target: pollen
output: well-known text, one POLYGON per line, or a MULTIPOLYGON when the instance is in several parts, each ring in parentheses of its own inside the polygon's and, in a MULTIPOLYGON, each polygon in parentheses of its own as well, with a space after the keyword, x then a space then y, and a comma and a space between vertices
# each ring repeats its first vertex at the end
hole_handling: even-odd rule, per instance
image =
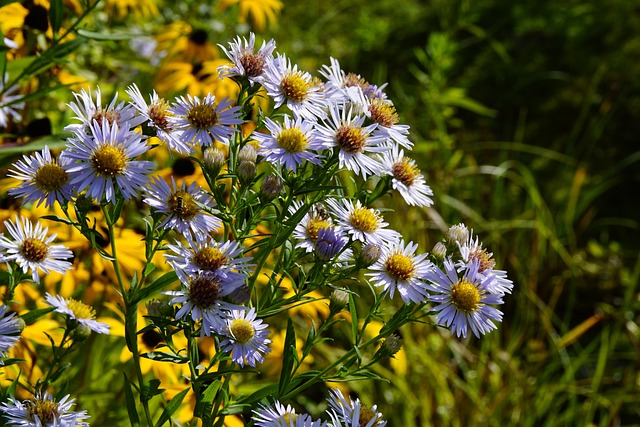
POLYGON ((400 253, 395 253, 388 258, 385 264, 385 268, 389 275, 396 280, 400 280, 405 281, 412 277, 415 269, 413 262, 410 258, 400 253))
POLYGON ((81 302, 74 299, 69 299, 67 303, 67 307, 72 311, 75 318, 78 319, 95 319, 95 312, 93 308, 81 302))
POLYGON ((483 272, 494 267, 496 263, 494 259, 492 258, 492 254, 488 253, 486 249, 482 248, 478 248, 469 254, 469 260, 477 259, 479 263, 478 272, 482 273, 483 272))
POLYGON ((387 127, 391 127, 399 122, 399 119, 395 108, 391 102, 378 98, 373 100, 369 107, 369 112, 370 112, 372 121, 382 126, 387 127))
POLYGON ((318 238, 318 233, 320 229, 328 228, 332 225, 329 222, 321 219, 313 218, 308 223, 306 229, 309 239, 315 242, 318 238))
POLYGON ((236 341, 243 344, 249 342, 253 338, 255 334, 255 330, 251 322, 245 319, 238 318, 233 320, 230 325, 229 329, 236 341))
POLYGON ((479 290, 469 280, 464 279, 457 282, 451 289, 451 300, 454 306, 459 310, 467 313, 477 310, 481 297, 479 290))
POLYGON ((378 229, 378 222, 379 218, 375 211, 371 209, 361 208, 355 208, 351 214, 350 213, 349 221, 352 226, 357 229, 364 232, 372 232, 378 229))
POLYGON ((120 174, 125 170, 126 164, 126 158, 122 149, 108 145, 103 145, 92 155, 91 160, 92 165, 95 171, 100 175, 112 178, 120 174))
POLYGON ((206 270, 213 271, 228 263, 227 257, 217 248, 215 247, 205 247, 194 254, 193 259, 194 263, 199 267, 206 270))
POLYGON ((294 73, 284 77, 281 82, 280 87, 285 97, 296 102, 302 102, 307 99, 310 86, 306 79, 299 73, 294 73))
POLYGON ((38 188, 47 192, 55 191, 61 189, 68 180, 68 174, 63 168, 56 164, 51 163, 42 166, 35 173, 34 181, 38 188))
POLYGON ((264 68, 266 62, 264 56, 260 54, 256 54, 251 52, 246 52, 238 59, 243 68, 244 72, 247 77, 257 77, 262 75, 264 68))
POLYGON ((381 424, 377 420, 372 424, 368 424, 376 418, 376 412, 372 410, 369 406, 365 404, 361 404, 360 408, 359 419, 359 425, 364 426, 368 426, 375 427, 381 424))
POLYGON ((168 111, 169 103, 162 98, 160 98, 151 103, 148 111, 149 117, 154 124, 159 128, 163 130, 168 131, 172 129, 168 119, 172 115, 168 111))
POLYGON ((303 133, 299 128, 289 128, 287 129, 283 129, 280 133, 277 138, 277 143, 288 152, 293 153, 297 153, 301 152, 306 149, 308 145, 308 141, 306 137, 303 133))
POLYGON ((43 261, 47 258, 49 251, 47 244, 41 240, 34 238, 26 238, 22 244, 21 253, 24 258, 28 261, 38 263, 43 261))
POLYGON ((411 164, 407 158, 403 158, 402 160, 393 164, 392 169, 393 175, 395 179, 396 179, 409 188, 413 184, 416 178, 420 175, 420 171, 415 165, 411 164))
POLYGON ((351 126, 343 125, 336 131, 336 140, 338 145, 345 151, 352 153, 363 152, 363 148, 366 144, 366 139, 362 129, 351 126))
POLYGON ((29 405, 27 409, 28 414, 30 419, 34 421, 36 416, 42 425, 53 425, 54 421, 59 419, 60 414, 59 410, 59 406, 57 402, 50 400, 42 400, 38 399, 29 405))
POLYGON ((218 115, 216 110, 214 106, 203 104, 196 105, 189 110, 186 116, 188 122, 198 129, 208 129, 217 124, 218 124, 218 115))
POLYGON ((198 213, 199 209, 192 196, 186 191, 179 190, 171 194, 168 199, 168 206, 170 211, 178 217, 184 220, 188 220, 194 217, 198 213))
POLYGON ((221 281, 217 278, 206 275, 198 275, 191 281, 189 289, 189 301, 199 308, 204 309, 211 307, 220 299, 221 281))

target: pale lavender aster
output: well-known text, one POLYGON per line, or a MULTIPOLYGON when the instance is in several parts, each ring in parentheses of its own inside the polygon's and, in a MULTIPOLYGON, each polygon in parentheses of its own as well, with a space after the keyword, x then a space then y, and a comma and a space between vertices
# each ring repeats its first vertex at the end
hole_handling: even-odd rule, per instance
POLYGON ((253 367, 264 361, 264 355, 271 351, 268 345, 272 342, 267 337, 271 331, 265 329, 269 326, 263 323, 262 319, 257 319, 255 309, 252 307, 249 311, 243 310, 231 310, 225 320, 225 327, 221 330, 217 332, 224 337, 220 342, 220 347, 222 351, 229 352, 232 359, 235 363, 243 367, 246 364, 253 367))
POLYGON ((20 219, 16 216, 13 221, 9 220, 4 222, 11 239, 0 233, 0 262, 16 261, 25 274, 31 269, 33 282, 39 283, 40 277, 39 270, 47 274, 53 271, 63 274, 73 267, 71 263, 65 260, 73 257, 73 253, 63 245, 51 244, 57 235, 53 234, 47 237, 48 228, 43 228, 39 222, 34 225, 27 218, 21 217, 20 219))
POLYGON ((321 165, 322 156, 316 152, 327 148, 326 144, 317 139, 314 127, 314 122, 299 117, 294 119, 285 114, 283 123, 281 124, 266 117, 264 123, 269 133, 254 132, 252 138, 260 143, 259 154, 263 156, 266 160, 294 171, 306 161, 316 165, 321 165))
POLYGON ((7 401, 0 404, 0 413, 7 422, 6 426, 31 427, 89 427, 89 423, 84 421, 90 417, 85 410, 77 411, 72 410, 75 404, 75 399, 67 395, 57 402, 50 393, 46 392, 42 395, 38 394, 32 400, 19 401, 10 395, 7 401))
POLYGON ((18 92, 19 92, 20 88, 18 85, 14 85, 5 89, 5 83, 9 76, 6 73, 0 80, 0 129, 8 126, 10 117, 17 121, 21 120, 22 117, 18 110, 24 108, 24 102, 16 102, 24 96, 20 94, 13 95, 18 92))
POLYGON ((145 187, 149 179, 149 175, 155 166, 151 161, 132 160, 146 152, 151 148, 145 142, 145 136, 103 119, 102 123, 93 120, 89 125, 90 134, 82 133, 67 141, 67 147, 59 157, 65 161, 69 161, 67 172, 71 174, 71 185, 76 187, 78 192, 86 191, 87 196, 92 198, 99 202, 105 200, 110 203, 114 203, 119 192, 126 200, 136 197, 141 189, 145 187))
POLYGON ((199 146, 212 146, 216 140, 229 146, 230 139, 235 133, 234 125, 242 124, 244 120, 240 119, 241 107, 237 106, 231 107, 232 101, 226 98, 217 103, 215 96, 209 93, 202 100, 197 96, 180 96, 168 111, 173 115, 168 118, 171 125, 180 132, 180 137, 183 143, 199 146))
POLYGON ((370 175, 379 175, 382 169, 379 161, 368 154, 381 153, 390 150, 390 146, 386 144, 387 137, 373 134, 377 124, 363 125, 367 116, 354 114, 351 108, 347 109, 338 104, 330 104, 329 109, 329 118, 316 126, 318 133, 318 138, 329 146, 338 148, 339 168, 345 168, 361 175, 365 179, 370 175))
POLYGON ((139 113, 147 122, 148 126, 155 129, 156 135, 160 140, 166 143, 169 148, 183 154, 189 154, 194 151, 194 147, 181 139, 179 132, 169 119, 173 115, 168 111, 169 103, 163 98, 159 97, 155 90, 150 96, 150 101, 148 105, 136 84, 132 84, 126 91, 132 99, 132 104, 139 113))
POLYGON ((377 404, 370 407, 363 403, 357 398, 355 401, 349 397, 348 400, 343 395, 341 391, 337 389, 330 389, 330 397, 328 400, 329 408, 327 412, 331 420, 329 424, 332 427, 384 427, 388 423, 382 419, 383 414, 377 411, 377 404))
POLYGON ((513 289, 513 282, 507 278, 507 272, 503 270, 497 270, 494 268, 496 263, 493 257, 493 253, 486 250, 479 241, 478 237, 473 235, 473 230, 470 230, 468 240, 463 243, 456 241, 462 259, 455 263, 459 272, 468 268, 474 261, 478 261, 478 274, 488 278, 492 276, 492 280, 486 286, 488 291, 495 294, 502 294, 511 293, 513 289))
POLYGON ((366 243, 378 245, 391 244, 400 240, 401 234, 394 230, 387 228, 388 224, 383 218, 378 210, 364 207, 358 199, 355 203, 352 200, 344 198, 340 200, 334 199, 329 199, 327 203, 339 226, 354 239, 366 243))
POLYGON ((24 322, 14 313, 6 314, 9 306, 2 304, 0 307, 0 365, 1 367, 4 363, 2 359, 6 357, 9 350, 16 345, 16 344, 20 339, 20 334, 24 327, 24 322))
POLYGON ((273 59, 273 52, 277 43, 272 39, 267 42, 263 41, 262 45, 256 52, 255 41, 255 34, 251 31, 249 35, 249 40, 243 37, 242 39, 238 36, 235 40, 229 43, 229 49, 220 44, 218 45, 232 62, 232 66, 225 65, 218 68, 219 73, 221 78, 231 77, 230 78, 242 77, 247 78, 252 87, 255 83, 261 84, 263 81, 263 75, 268 65, 273 59))
POLYGON ((58 295, 54 296, 46 292, 45 297, 46 302, 51 306, 54 307, 56 312, 63 314, 83 325, 87 326, 96 333, 109 334, 110 328, 109 324, 95 320, 95 310, 91 307, 77 300, 70 298, 66 299, 58 295))
POLYGON ((296 117, 302 117, 313 121, 326 116, 325 109, 327 105, 322 86, 314 82, 312 76, 307 72, 298 70, 297 65, 292 65, 285 55, 279 55, 269 63, 264 74, 264 79, 262 83, 269 96, 274 100, 274 109, 286 104, 296 117))
POLYGON ((383 287, 383 291, 388 293, 391 298, 398 292, 405 303, 413 302, 418 303, 424 302, 428 297, 427 285, 424 281, 435 267, 427 258, 427 254, 415 255, 418 245, 411 242, 405 244, 403 240, 383 247, 381 257, 368 269, 372 272, 366 273, 376 287, 383 287))
POLYGON ((276 400, 274 406, 261 404, 258 410, 253 410, 253 414, 252 420, 256 427, 325 427, 327 423, 320 420, 314 420, 307 414, 299 414, 289 405, 285 406, 276 400))
POLYGON ((205 192, 197 183, 192 183, 187 187, 184 181, 178 189, 173 176, 171 187, 162 178, 154 177, 146 191, 147 196, 143 201, 157 212, 167 214, 166 218, 159 224, 159 228, 167 228, 176 230, 186 237, 192 236, 197 242, 205 242, 209 237, 210 233, 219 230, 222 225, 221 220, 202 209, 200 204, 212 210, 216 205, 212 197, 205 192))
POLYGON ((6 176, 23 181, 18 187, 10 189, 8 193, 15 197, 24 197, 23 204, 36 203, 38 207, 44 202, 46 207, 52 207, 56 201, 61 204, 72 199, 74 192, 74 188, 70 183, 70 176, 67 170, 70 163, 69 159, 62 158, 58 160, 53 158, 47 145, 43 150, 31 156, 24 155, 22 160, 17 161, 8 172, 6 176))
POLYGON ((494 321, 502 321, 502 312, 491 306, 503 303, 502 294, 494 294, 489 291, 488 286, 494 280, 492 276, 486 277, 478 272, 479 262, 475 259, 461 272, 457 270, 453 261, 449 258, 444 260, 444 270, 437 267, 430 272, 426 277, 429 282, 427 289, 433 293, 428 300, 437 304, 432 310, 437 312, 436 319, 439 325, 443 325, 449 328, 459 337, 466 337, 468 329, 477 337, 497 328, 494 321))
POLYGON ((434 203, 430 196, 433 196, 433 192, 430 187, 426 184, 424 177, 415 164, 414 160, 404 156, 404 151, 394 145, 391 151, 382 154, 381 158, 382 170, 384 174, 392 177, 391 185, 393 189, 397 190, 403 198, 407 204, 414 206, 428 207, 434 203))

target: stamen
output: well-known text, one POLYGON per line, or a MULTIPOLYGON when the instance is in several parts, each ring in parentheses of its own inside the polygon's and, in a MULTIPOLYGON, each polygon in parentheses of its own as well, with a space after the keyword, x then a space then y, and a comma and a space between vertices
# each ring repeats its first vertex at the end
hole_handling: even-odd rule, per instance
POLYGON ((257 77, 263 74, 264 67, 266 62, 264 56, 260 54, 255 54, 252 52, 248 51, 243 53, 239 60, 239 61, 242 66, 247 77, 257 77))
POLYGON ((37 170, 35 174, 34 181, 38 188, 47 192, 52 192, 60 189, 65 185, 68 180, 68 174, 63 168, 56 164, 51 163, 44 165, 37 170))
POLYGON ((170 195, 168 199, 168 206, 170 211, 178 217, 185 220, 188 220, 192 218, 198 213, 199 209, 194 201, 192 195, 185 191, 179 190, 170 195))
POLYGON ((42 425, 48 425, 53 423, 60 415, 59 410, 59 406, 57 402, 50 400, 42 400, 38 399, 29 405, 28 406, 27 411, 30 419, 35 421, 35 417, 37 417, 42 425))
POLYGON ((416 166, 411 164, 407 158, 403 158, 402 160, 393 164, 392 169, 394 177, 403 184, 408 187, 409 187, 413 184, 415 180, 420 174, 419 170, 416 166))
POLYGON ((38 239, 34 238, 26 238, 22 244, 21 253, 24 258, 28 261, 38 263, 43 261, 48 257, 49 250, 48 246, 42 241, 38 239))
POLYGON ((103 145, 91 156, 91 162, 95 171, 100 175, 112 178, 122 173, 126 166, 126 158, 124 152, 120 148, 108 145, 103 145))
POLYGON ((399 119, 395 108, 391 102, 378 98, 373 100, 369 107, 369 111, 371 114, 371 120, 376 123, 382 126, 387 127, 391 127, 398 123, 399 119))
POLYGON ((306 228, 309 239, 315 242, 317 239, 319 230, 324 228, 328 228, 332 225, 327 221, 321 219, 313 218, 309 220, 306 228))
POLYGON ((255 334, 255 330, 252 324, 248 321, 244 319, 234 319, 231 323, 229 327, 231 333, 236 340, 237 341, 244 344, 248 342, 252 339, 255 334))
POLYGON ((296 102, 301 102, 305 100, 308 96, 309 86, 308 82, 298 73, 294 73, 283 78, 280 86, 285 97, 292 100, 296 102))
POLYGON ((466 279, 464 279, 457 282, 451 289, 451 301, 457 309, 468 313, 474 311, 478 308, 481 297, 479 289, 466 279))
POLYGON ((378 229, 378 216, 373 210, 364 208, 355 208, 349 217, 349 221, 353 227, 364 232, 372 232, 378 229))
POLYGON ((76 319, 95 319, 95 312, 93 308, 81 302, 74 299, 70 299, 67 303, 67 307, 72 311, 76 319))
POLYGON ((390 276, 396 280, 400 280, 404 281, 410 279, 413 275, 415 269, 412 260, 408 257, 400 253, 395 253, 388 258, 385 264, 386 271, 388 272, 390 276))
POLYGON ((336 140, 338 145, 344 150, 351 153, 363 152, 363 148, 366 144, 366 139, 361 128, 352 127, 352 126, 343 125, 336 131, 336 140))
POLYGON ((189 122, 197 129, 208 129, 218 123, 218 115, 215 108, 212 106, 204 104, 199 104, 201 105, 196 105, 188 112, 186 117, 189 122))
POLYGON ((215 304, 215 302, 219 300, 220 296, 220 288, 221 282, 219 279, 205 275, 198 275, 191 281, 189 289, 189 299, 193 304, 202 309, 208 308, 215 304))
POLYGON ((193 259, 194 263, 199 267, 205 270, 214 271, 224 265, 228 262, 227 258, 218 248, 214 247, 205 247, 194 254, 193 259))
POLYGON ((308 141, 306 137, 299 128, 290 128, 286 129, 283 129, 281 133, 277 136, 277 143, 283 148, 287 151, 291 153, 298 153, 304 151, 308 145, 308 141))

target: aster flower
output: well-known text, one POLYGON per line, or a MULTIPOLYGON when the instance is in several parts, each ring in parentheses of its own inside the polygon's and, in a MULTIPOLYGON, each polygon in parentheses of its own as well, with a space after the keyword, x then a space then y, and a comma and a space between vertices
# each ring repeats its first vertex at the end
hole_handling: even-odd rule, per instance
POLYGON ((309 121, 299 117, 295 120, 286 114, 283 124, 279 124, 269 118, 265 118, 265 125, 269 134, 254 132, 253 139, 260 143, 260 153, 267 161, 282 165, 290 170, 296 170, 298 166, 307 161, 316 165, 321 165, 321 156, 311 150, 321 150, 326 148, 325 144, 317 139, 314 129, 314 122, 309 121))
POLYGON ((335 199, 329 199, 327 202, 332 212, 337 219, 337 224, 343 228, 354 239, 362 242, 376 245, 389 244, 396 242, 400 239, 401 235, 397 231, 385 228, 388 224, 383 219, 379 211, 369 208, 363 207, 358 199, 355 203, 349 199, 342 199, 339 201, 335 199))
POLYGON ((134 128, 144 122, 145 118, 137 115, 134 106, 127 104, 123 101, 117 104, 117 92, 108 106, 102 107, 101 92, 99 87, 95 92, 96 98, 95 103, 90 92, 84 89, 79 93, 73 93, 76 101, 68 104, 72 111, 77 115, 73 118, 78 120, 82 123, 67 125, 64 129, 72 132, 79 136, 89 132, 92 125, 96 123, 100 126, 104 120, 112 125, 117 124, 118 128, 129 130, 134 128))
POLYGON ((170 125, 181 132, 180 137, 184 144, 195 144, 205 146, 212 146, 215 140, 228 145, 230 139, 234 133, 233 125, 240 124, 244 121, 240 118, 240 106, 231 107, 232 101, 226 98, 218 103, 215 102, 215 96, 209 93, 201 100, 196 96, 179 97, 168 111, 173 115, 169 119, 170 125))
POLYGON ((24 322, 14 313, 6 314, 9 306, 3 305, 0 306, 0 366, 4 364, 2 359, 6 357, 8 352, 20 339, 20 333, 24 327, 24 322))
POLYGON ((89 124, 90 134, 83 133, 67 141, 67 148, 60 157, 74 163, 69 165, 67 170, 72 176, 70 185, 76 185, 79 192, 87 189, 87 197, 91 197, 100 202, 104 199, 112 203, 116 201, 116 196, 118 191, 126 200, 135 197, 148 181, 148 175, 153 169, 153 163, 146 161, 136 161, 132 159, 149 150, 150 146, 146 145, 143 136, 117 124, 104 120, 100 123, 93 121, 89 124))
POLYGON ((499 270, 494 269, 496 263, 493 257, 493 253, 486 250, 479 241, 477 235, 474 240, 473 230, 469 231, 469 240, 463 243, 456 242, 458 246, 462 259, 456 263, 458 271, 462 271, 470 266, 472 262, 478 261, 478 274, 488 277, 493 277, 493 280, 487 284, 487 290, 492 293, 497 294, 502 294, 511 293, 513 288, 513 282, 507 278, 507 271, 499 270))
POLYGON ((274 108, 278 108, 285 103, 297 118, 299 116, 313 121, 326 116, 325 109, 327 104, 322 91, 322 87, 315 82, 309 73, 298 70, 297 65, 292 65, 285 55, 279 55, 272 62, 268 64, 267 69, 264 74, 264 79, 262 83, 268 94, 274 101, 274 108))
POLYGON ((256 319, 256 313, 253 307, 249 311, 243 310, 232 310, 229 314, 225 321, 225 328, 218 332, 225 337, 220 343, 220 348, 224 351, 230 352, 233 362, 243 367, 245 363, 252 367, 264 361, 263 355, 271 351, 268 346, 272 341, 266 338, 270 332, 265 329, 269 326, 263 323, 261 319, 256 319))
POLYGON ((68 395, 64 396, 60 401, 56 401, 47 391, 44 395, 36 395, 33 400, 26 400, 21 402, 10 396, 7 402, 0 404, 0 412, 7 422, 7 426, 34 427, 89 427, 89 423, 85 422, 86 419, 90 418, 86 411, 72 411, 75 400, 68 395))
MULTIPOLYGON (((312 252, 315 248, 315 243, 318 238, 318 234, 320 229, 333 227, 331 218, 323 205, 319 203, 311 207, 295 227, 293 233, 293 237, 301 241, 296 244, 296 248, 303 248, 308 253, 312 252)), ((303 203, 298 201, 294 201, 289 208, 289 214, 294 215, 303 208, 303 203)))
POLYGON ((167 214, 167 216, 158 227, 174 229, 185 236, 193 236, 197 242, 205 242, 211 232, 221 228, 221 221, 203 210, 199 205, 203 205, 211 209, 215 207, 215 201, 200 187, 195 182, 187 187, 185 182, 178 188, 172 176, 172 187, 163 180, 155 177, 146 191, 147 197, 143 200, 157 212, 167 214))
POLYGON ((229 49, 219 44, 220 47, 232 62, 233 66, 224 65, 218 68, 221 78, 230 77, 246 77, 252 86, 256 83, 262 83, 263 79, 263 74, 267 66, 273 59, 273 52, 275 48, 275 42, 272 38, 269 42, 264 42, 257 52, 255 50, 255 35, 252 31, 249 35, 249 39, 237 37, 234 41, 229 43, 229 49))
POLYGON ((330 59, 330 65, 323 65, 319 72, 322 76, 326 78, 325 88, 326 96, 333 102, 343 102, 350 98, 348 91, 349 88, 359 87, 362 91, 369 85, 364 78, 353 73, 347 73, 341 68, 338 60, 332 57, 330 59))
POLYGON ((478 337, 496 328, 494 321, 502 321, 502 313, 488 304, 503 304, 502 295, 489 292, 488 287, 493 280, 492 276, 486 277, 478 272, 479 264, 478 260, 474 260, 465 268, 461 278, 452 260, 449 258, 444 260, 444 271, 437 267, 427 274, 427 280, 431 283, 426 288, 434 293, 429 297, 429 301, 437 303, 433 310, 437 312, 436 317, 438 324, 448 327, 459 337, 465 337, 469 328, 478 337))
POLYGON ((395 144, 391 151, 382 154, 381 160, 383 173, 392 177, 392 188, 400 192, 407 204, 414 206, 427 207, 433 205, 433 200, 428 196, 433 196, 433 192, 429 186, 425 183, 425 179, 416 166, 414 160, 404 156, 404 151, 399 149, 395 144))
POLYGON ((159 97, 155 90, 150 96, 150 102, 148 105, 137 86, 133 83, 126 91, 133 101, 132 105, 136 108, 142 117, 147 121, 149 126, 155 129, 156 135, 160 140, 165 142, 169 148, 183 154, 191 154, 194 150, 193 146, 183 141, 176 129, 170 122, 171 113, 169 113, 169 103, 163 98, 159 97))
POLYGON ((24 107, 24 102, 15 102, 24 96, 20 95, 15 95, 13 94, 19 91, 19 85, 14 85, 5 89, 4 85, 8 77, 5 73, 4 78, 0 78, 0 129, 8 126, 10 117, 17 121, 21 120, 21 115, 17 110, 24 107))
POLYGON ((198 272, 212 272, 225 283, 230 282, 243 282, 249 275, 253 265, 248 262, 253 259, 249 257, 241 257, 245 248, 237 241, 227 241, 223 243, 219 243, 209 238, 201 242, 195 241, 188 237, 188 246, 178 241, 173 245, 166 245, 174 254, 165 254, 165 256, 174 269, 181 269, 188 275, 198 272))
POLYGON ((339 104, 330 104, 329 109, 329 118, 321 124, 319 123, 316 128, 319 134, 319 139, 329 146, 339 148, 339 166, 352 171, 356 174, 361 174, 365 180, 368 175, 378 175, 381 169, 379 161, 369 156, 368 153, 379 153, 387 151, 391 148, 385 144, 388 137, 372 134, 378 125, 374 124, 363 127, 366 116, 360 115, 353 115, 351 108, 345 109, 339 104))
POLYGON ((201 322, 201 336, 209 336, 212 332, 220 330, 226 327, 225 322, 228 313, 234 310, 243 310, 244 307, 223 301, 223 298, 236 290, 241 286, 243 282, 229 282, 225 283, 213 273, 208 271, 195 273, 188 275, 179 268, 176 273, 182 285, 181 290, 177 291, 167 291, 163 293, 173 297, 169 303, 182 305, 174 317, 179 320, 189 317, 193 320, 201 322))
POLYGON ((418 245, 411 242, 405 246, 404 239, 402 241, 383 247, 380 259, 369 268, 373 272, 365 274, 371 276, 375 286, 382 286, 384 292, 388 292, 391 299, 397 290, 405 303, 413 302, 418 303, 423 302, 428 298, 427 286, 423 281, 434 267, 432 263, 426 259, 428 254, 414 255, 418 245))
POLYGON ((88 327, 96 333, 108 334, 110 328, 109 324, 99 322, 95 320, 95 310, 91 307, 77 300, 71 298, 65 299, 60 296, 53 296, 46 292, 45 299, 48 304, 55 308, 56 312, 67 315, 70 318, 88 327))
POLYGON ((63 274, 73 266, 70 262, 63 260, 74 257, 72 252, 64 246, 51 244, 57 235, 53 234, 47 237, 48 228, 43 228, 41 223, 32 224, 27 218, 20 219, 16 216, 13 221, 5 221, 4 224, 12 239, 0 234, 0 262, 16 261, 25 274, 31 268, 33 281, 39 283, 39 270, 47 274, 53 271, 63 274))
POLYGON ((285 406, 276 400, 274 406, 261 404, 259 410, 253 410, 254 414, 252 418, 256 427, 321 427, 327 424, 319 420, 315 421, 307 414, 297 414, 293 408, 289 405, 285 406))
MULTIPOLYGON (((328 261, 342 251, 349 240, 339 228, 335 227, 328 227, 318 229, 318 236, 315 242, 315 251, 317 258, 324 261, 328 261)), ((346 257, 342 261, 346 261, 351 257, 346 257)))
POLYGON ((358 399, 354 400, 345 398, 340 390, 336 389, 331 389, 328 401, 330 409, 327 412, 331 419, 330 426, 335 427, 384 427, 388 423, 382 419, 382 413, 376 412, 377 405, 369 407, 358 399))
POLYGON ((34 202, 39 206, 44 201, 46 207, 52 207, 56 201, 61 204, 72 199, 73 193, 73 188, 70 184, 70 176, 66 169, 69 167, 69 160, 64 158, 57 161, 52 157, 47 145, 41 152, 37 152, 32 156, 23 155, 23 160, 18 160, 8 172, 7 176, 23 181, 19 187, 10 189, 8 193, 16 197, 24 197, 23 204, 34 202))

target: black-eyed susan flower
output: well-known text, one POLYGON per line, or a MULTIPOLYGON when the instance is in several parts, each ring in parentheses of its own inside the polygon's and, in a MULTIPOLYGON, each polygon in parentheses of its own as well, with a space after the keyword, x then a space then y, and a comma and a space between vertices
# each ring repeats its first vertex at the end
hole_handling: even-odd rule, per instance
POLYGON ((221 0, 217 6, 223 11, 233 5, 238 5, 238 13, 241 24, 250 21, 255 28, 259 31, 265 31, 268 22, 275 22, 277 14, 279 13, 283 6, 282 1, 278 0, 221 0))
POLYGON ((478 273, 480 263, 477 259, 472 261, 463 271, 459 272, 451 259, 444 260, 444 271, 438 267, 427 273, 426 278, 429 282, 427 289, 433 293, 428 300, 438 304, 432 309, 437 312, 436 319, 439 325, 443 325, 449 328, 459 337, 466 337, 469 328, 477 338, 478 337, 497 328, 494 321, 502 321, 502 312, 489 304, 496 305, 503 303, 502 294, 494 294, 489 291, 489 286, 493 280, 493 275, 486 276, 478 273))
POLYGON ((427 284, 423 281, 434 268, 433 264, 427 259, 427 254, 414 255, 418 246, 412 242, 405 244, 403 240, 383 247, 382 254, 379 260, 369 268, 371 272, 366 274, 372 281, 375 286, 383 288, 383 292, 387 292, 391 298, 398 292, 405 303, 413 302, 417 303, 424 302, 429 295, 427 291, 427 284))
POLYGON ((426 183, 424 177, 416 165, 414 160, 408 157, 404 156, 404 151, 399 149, 397 145, 394 145, 391 151, 382 154, 381 159, 382 169, 385 174, 392 177, 391 185, 393 189, 397 190, 408 205, 426 207, 433 205, 433 200, 429 197, 434 195, 430 187, 426 183))
POLYGON ((87 427, 90 425, 83 420, 90 418, 85 410, 77 411, 72 410, 75 404, 75 399, 67 395, 57 402, 50 393, 46 392, 42 395, 36 394, 34 398, 30 400, 19 401, 12 396, 5 402, 0 405, 0 414, 2 414, 9 426, 32 427, 87 427))
POLYGON ((23 160, 18 160, 9 171, 7 176, 23 181, 18 187, 9 190, 9 194, 16 197, 24 197, 23 204, 35 203, 39 206, 43 201, 47 208, 52 206, 56 201, 61 204, 72 199, 74 187, 70 185, 70 176, 66 169, 69 168, 70 160, 63 158, 58 161, 52 157, 49 149, 46 145, 41 152, 37 152, 32 156, 23 155, 23 160))
POLYGON ((225 328, 219 331, 220 335, 224 336, 220 343, 220 347, 222 351, 229 352, 233 362, 241 366, 247 365, 254 367, 265 360, 263 355, 271 351, 269 345, 271 342, 267 337, 271 331, 265 329, 269 326, 263 323, 262 319, 257 319, 255 309, 251 308, 249 311, 243 310, 232 310, 225 320, 225 328))
POLYGON ((65 260, 73 257, 72 252, 64 246, 52 244, 57 234, 47 236, 48 228, 43 228, 39 221, 34 225, 26 218, 15 216, 13 221, 10 220, 3 222, 11 237, 0 234, 0 262, 15 261, 22 269, 25 274, 31 269, 33 282, 39 283, 40 279, 39 270, 47 274, 52 271, 63 273, 72 268, 72 264, 65 260))
POLYGON ((66 315, 71 319, 77 322, 78 324, 87 326, 96 333, 108 334, 110 327, 108 324, 95 320, 95 310, 90 306, 72 298, 66 299, 58 295, 54 296, 46 292, 45 299, 50 306, 54 307, 56 312, 66 315))

